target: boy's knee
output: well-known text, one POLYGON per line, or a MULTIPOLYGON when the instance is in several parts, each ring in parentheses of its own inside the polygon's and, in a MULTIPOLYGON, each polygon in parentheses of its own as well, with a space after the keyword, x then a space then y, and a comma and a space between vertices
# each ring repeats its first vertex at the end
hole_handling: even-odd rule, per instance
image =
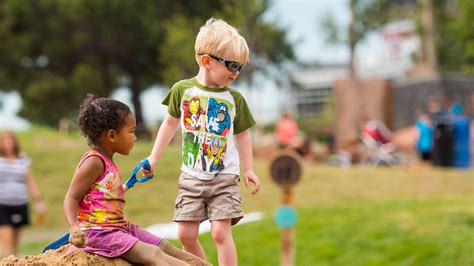
POLYGON ((231 236, 226 230, 218 229, 214 229, 216 230, 212 230, 211 235, 215 243, 223 243, 225 242, 227 238, 231 237, 231 236))
POLYGON ((186 232, 180 232, 182 231, 178 232, 178 237, 180 242, 184 245, 189 245, 195 243, 197 241, 197 237, 186 232))

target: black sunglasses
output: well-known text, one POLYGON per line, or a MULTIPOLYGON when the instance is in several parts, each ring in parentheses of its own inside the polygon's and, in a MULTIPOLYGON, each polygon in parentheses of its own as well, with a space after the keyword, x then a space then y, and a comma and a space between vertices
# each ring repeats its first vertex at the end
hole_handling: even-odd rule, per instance
MULTIPOLYGON (((212 58, 218 61, 226 66, 229 71, 234 72, 240 72, 243 66, 243 65, 238 63, 238 62, 227 60, 211 54, 206 54, 208 55, 212 58)), ((204 53, 198 53, 198 55, 204 55, 204 53)))

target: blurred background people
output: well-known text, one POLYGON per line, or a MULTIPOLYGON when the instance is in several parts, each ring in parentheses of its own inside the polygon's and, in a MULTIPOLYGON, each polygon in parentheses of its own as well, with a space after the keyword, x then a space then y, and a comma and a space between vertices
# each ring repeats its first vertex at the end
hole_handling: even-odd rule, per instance
POLYGON ((16 255, 22 228, 30 223, 28 211, 28 190, 33 200, 36 212, 44 214, 46 211, 47 205, 42 199, 37 185, 32 174, 31 165, 31 161, 26 155, 22 154, 18 140, 13 132, 7 131, 0 133, 0 256, 7 256, 12 254, 16 255))
POLYGON ((444 104, 438 104, 438 109, 429 109, 431 121, 433 125, 434 133, 433 160, 434 165, 444 167, 449 167, 453 165, 453 158, 454 152, 453 145, 454 141, 453 136, 453 128, 455 117, 451 109, 451 105, 449 100, 445 98, 444 104))
POLYGON ((280 118, 277 122, 276 126, 276 130, 278 146, 280 148, 286 148, 296 136, 298 132, 298 126, 296 122, 292 117, 289 112, 285 111, 283 111, 280 118))
POLYGON ((428 115, 422 114, 416 122, 415 126, 418 132, 418 136, 416 144, 416 148, 419 154, 422 161, 427 163, 431 162, 432 155, 431 155, 433 147, 433 134, 434 130, 430 119, 428 115))
POLYGON ((461 103, 455 102, 451 107, 454 116, 453 131, 453 166, 461 168, 469 168, 471 165, 471 155, 470 146, 472 131, 470 128, 472 123, 471 118, 463 114, 463 107, 461 103))

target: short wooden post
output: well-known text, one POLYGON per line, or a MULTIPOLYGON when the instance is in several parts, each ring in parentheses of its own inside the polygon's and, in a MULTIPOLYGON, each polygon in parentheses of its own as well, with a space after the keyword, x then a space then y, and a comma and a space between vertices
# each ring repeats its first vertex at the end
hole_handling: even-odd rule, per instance
MULTIPOLYGON (((295 250, 294 246, 295 244, 295 230, 293 226, 286 228, 282 228, 281 235, 281 243, 280 266, 294 266, 295 250)), ((291 206, 292 202, 292 194, 291 189, 283 189, 282 194, 283 195, 282 200, 283 206, 291 206)), ((286 217, 286 219, 294 219, 292 218, 286 217)))
POLYGON ((270 175, 275 183, 282 188, 282 204, 275 213, 275 219, 277 224, 281 229, 280 266, 291 266, 295 265, 295 226, 297 217, 296 212, 292 206, 293 200, 293 195, 291 189, 299 180, 302 173, 302 169, 299 157, 291 152, 286 151, 280 153, 271 160, 270 169, 270 175))
POLYGON ((294 264, 295 251, 294 244, 295 236, 295 232, 294 228, 289 228, 291 229, 283 229, 281 233, 281 246, 280 265, 283 266, 293 266, 294 264))

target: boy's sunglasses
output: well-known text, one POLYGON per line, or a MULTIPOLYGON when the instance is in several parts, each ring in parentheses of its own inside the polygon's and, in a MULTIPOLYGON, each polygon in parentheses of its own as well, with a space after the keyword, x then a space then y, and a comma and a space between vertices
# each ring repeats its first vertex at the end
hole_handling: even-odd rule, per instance
MULTIPOLYGON (((226 60, 217 56, 210 54, 206 54, 208 55, 212 58, 218 61, 226 66, 229 71, 234 72, 240 72, 243 66, 243 65, 238 63, 238 62, 226 60)), ((198 53, 198 55, 203 55, 206 53, 198 53)))

